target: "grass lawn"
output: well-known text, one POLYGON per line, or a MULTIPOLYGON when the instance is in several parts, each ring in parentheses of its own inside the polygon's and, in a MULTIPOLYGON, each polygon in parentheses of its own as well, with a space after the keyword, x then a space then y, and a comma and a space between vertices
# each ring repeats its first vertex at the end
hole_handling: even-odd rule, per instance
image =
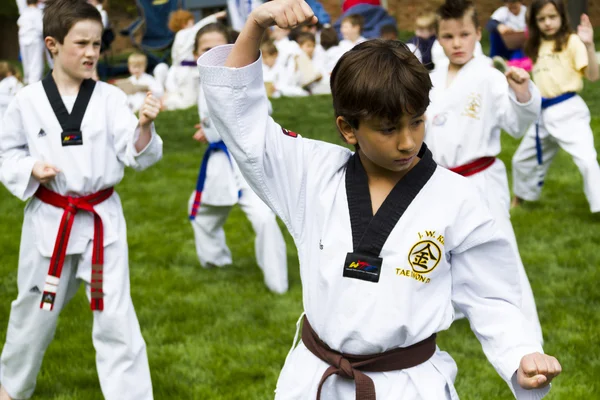
MULTIPOLYGON (((195 185, 197 170, 205 147, 190 139, 198 117, 195 109, 162 113, 155 124, 164 141, 164 160, 144 173, 128 171, 123 182, 118 186, 128 222, 132 295, 147 344, 156 399, 272 399, 277 376, 293 339, 296 319, 302 311, 301 292, 296 251, 287 231, 290 292, 283 296, 272 295, 263 285, 261 272, 255 264, 251 226, 239 208, 235 208, 226 224, 227 239, 234 256, 234 265, 225 269, 203 270, 197 261, 191 228, 186 215, 187 200, 195 185)), ((597 286, 600 281, 600 217, 589 214, 578 171, 568 155, 560 153, 550 170, 542 201, 513 211, 513 220, 521 251, 536 296, 546 341, 545 350, 562 361, 564 373, 557 379, 549 399, 600 399, 600 312, 600 291, 597 286)), ((54 340, 47 351, 38 382, 35 399, 43 400, 90 400, 102 398, 96 374, 91 336, 92 313, 81 290, 63 312, 54 340)), ((486 360, 467 323, 464 319, 439 335, 439 346, 453 355, 459 366, 456 389, 464 399, 511 399, 510 391, 486 360)), ((0 197, 0 347, 4 343, 10 303, 17 295, 17 260, 23 204, 1 187, 0 197)), ((331 99, 327 96, 301 99, 281 99, 274 101, 275 117, 282 125, 307 137, 339 142, 333 123, 331 99)), ((595 116, 593 120, 597 146, 600 141, 600 84, 588 84, 583 95, 595 116)), ((504 134, 502 158, 508 167, 519 142, 504 134)))

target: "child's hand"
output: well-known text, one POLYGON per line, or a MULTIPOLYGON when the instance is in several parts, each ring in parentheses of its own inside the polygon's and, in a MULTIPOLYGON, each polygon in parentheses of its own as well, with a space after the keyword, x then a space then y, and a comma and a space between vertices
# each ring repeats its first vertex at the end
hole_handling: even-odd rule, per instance
POLYGON ((52 165, 41 161, 37 161, 34 165, 31 173, 34 178, 43 184, 47 183, 56 177, 60 170, 52 165))
POLYGON ((153 96, 152 96, 151 92, 148 92, 144 102, 140 109, 139 116, 139 121, 140 127, 146 127, 150 125, 156 118, 160 111, 161 105, 159 100, 153 96))
POLYGON ((504 24, 499 24, 497 27, 498 32, 502 35, 506 34, 507 33, 513 32, 513 29, 504 24))
POLYGON ((505 74, 509 85, 513 90, 517 99, 521 103, 525 103, 531 98, 531 94, 529 89, 529 85, 530 77, 528 72, 521 68, 515 67, 510 67, 508 71, 505 74))
POLYGON ((203 128, 201 124, 197 124, 193 127, 197 130, 193 136, 193 139, 198 141, 202 143, 207 143, 207 141, 203 128))
POLYGON ((273 0, 265 3, 253 10, 250 16, 258 26, 264 29, 274 25, 284 29, 293 28, 304 23, 317 24, 317 18, 311 8, 304 0, 273 0))
POLYGON ((594 40, 593 27, 588 16, 586 14, 582 14, 580 24, 577 29, 577 33, 580 38, 586 46, 594 46, 594 40))
POLYGON ((520 386, 525 389, 531 389, 542 388, 546 386, 557 376, 561 373, 562 368, 557 359, 551 356, 539 353, 533 353, 527 355, 522 358, 517 373, 517 381, 520 386))

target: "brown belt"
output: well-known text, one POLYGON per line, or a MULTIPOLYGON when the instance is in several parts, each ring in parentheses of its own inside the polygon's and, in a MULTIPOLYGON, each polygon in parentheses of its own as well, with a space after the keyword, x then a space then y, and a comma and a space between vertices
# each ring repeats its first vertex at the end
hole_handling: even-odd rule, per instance
POLYGON ((326 379, 331 375, 336 374, 342 377, 354 380, 356 385, 356 400, 377 400, 373 380, 362 372, 385 372, 406 369, 419 365, 431 358, 436 350, 436 333, 420 342, 405 348, 397 348, 382 353, 369 355, 354 355, 342 353, 333 350, 318 337, 305 316, 303 320, 302 335, 302 340, 307 349, 317 357, 331 366, 324 372, 318 387, 317 400, 320 400, 322 387, 326 379))

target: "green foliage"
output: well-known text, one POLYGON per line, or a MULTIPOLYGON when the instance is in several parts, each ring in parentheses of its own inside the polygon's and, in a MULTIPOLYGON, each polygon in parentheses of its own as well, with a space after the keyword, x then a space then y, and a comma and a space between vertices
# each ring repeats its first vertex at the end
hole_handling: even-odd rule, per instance
MULTIPOLYGON (((194 188, 197 171, 204 148, 191 139, 198 117, 194 108, 183 111, 162 113, 155 124, 164 141, 164 160, 142 174, 130 170, 118 188, 128 222, 132 295, 146 342, 152 371, 155 399, 272 399, 277 377, 293 338, 296 320, 302 311, 301 290, 296 252, 290 236, 286 233, 290 280, 290 292, 280 297, 267 291, 253 253, 253 231, 238 207, 234 208, 225 226, 234 260, 232 267, 208 270, 200 268, 195 252, 192 231, 186 215, 187 201, 194 188)), ((570 400, 600 398, 599 362, 600 291, 596 290, 600 277, 600 217, 590 215, 582 188, 582 180, 570 157, 563 152, 557 157, 547 179, 542 200, 513 211, 513 222, 523 258, 534 290, 545 335, 545 352, 558 356, 565 372, 556 380, 549 398, 570 400)), ((102 399, 94 364, 94 351, 90 341, 92 316, 84 294, 82 289, 62 313, 55 338, 47 351, 38 382, 35 399, 43 400, 87 400, 102 399)), ((467 323, 464 319, 439 335, 439 346, 454 357, 460 368, 455 386, 464 399, 511 399, 511 393, 485 358, 467 323)), ((11 301, 16 298, 17 262, 23 206, 4 189, 0 190, 0 344, 4 341, 11 301)), ((305 136, 339 143, 329 96, 298 99, 273 100, 276 121, 305 136)), ((594 113, 593 126, 598 144, 600 140, 600 86, 588 84, 583 95, 594 113)), ((508 168, 518 142, 504 134, 501 158, 508 168)))

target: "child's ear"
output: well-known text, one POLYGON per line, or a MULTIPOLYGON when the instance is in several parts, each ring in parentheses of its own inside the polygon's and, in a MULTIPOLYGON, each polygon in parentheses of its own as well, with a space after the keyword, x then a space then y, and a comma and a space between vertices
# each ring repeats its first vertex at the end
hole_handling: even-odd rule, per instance
POLYGON ((58 53, 58 42, 54 37, 48 36, 44 39, 44 40, 46 48, 47 48, 53 57, 54 58, 58 53))
POLYGON ((358 142, 355 133, 354 129, 343 117, 339 116, 336 119, 336 124, 340 133, 347 144, 356 145, 358 142))

